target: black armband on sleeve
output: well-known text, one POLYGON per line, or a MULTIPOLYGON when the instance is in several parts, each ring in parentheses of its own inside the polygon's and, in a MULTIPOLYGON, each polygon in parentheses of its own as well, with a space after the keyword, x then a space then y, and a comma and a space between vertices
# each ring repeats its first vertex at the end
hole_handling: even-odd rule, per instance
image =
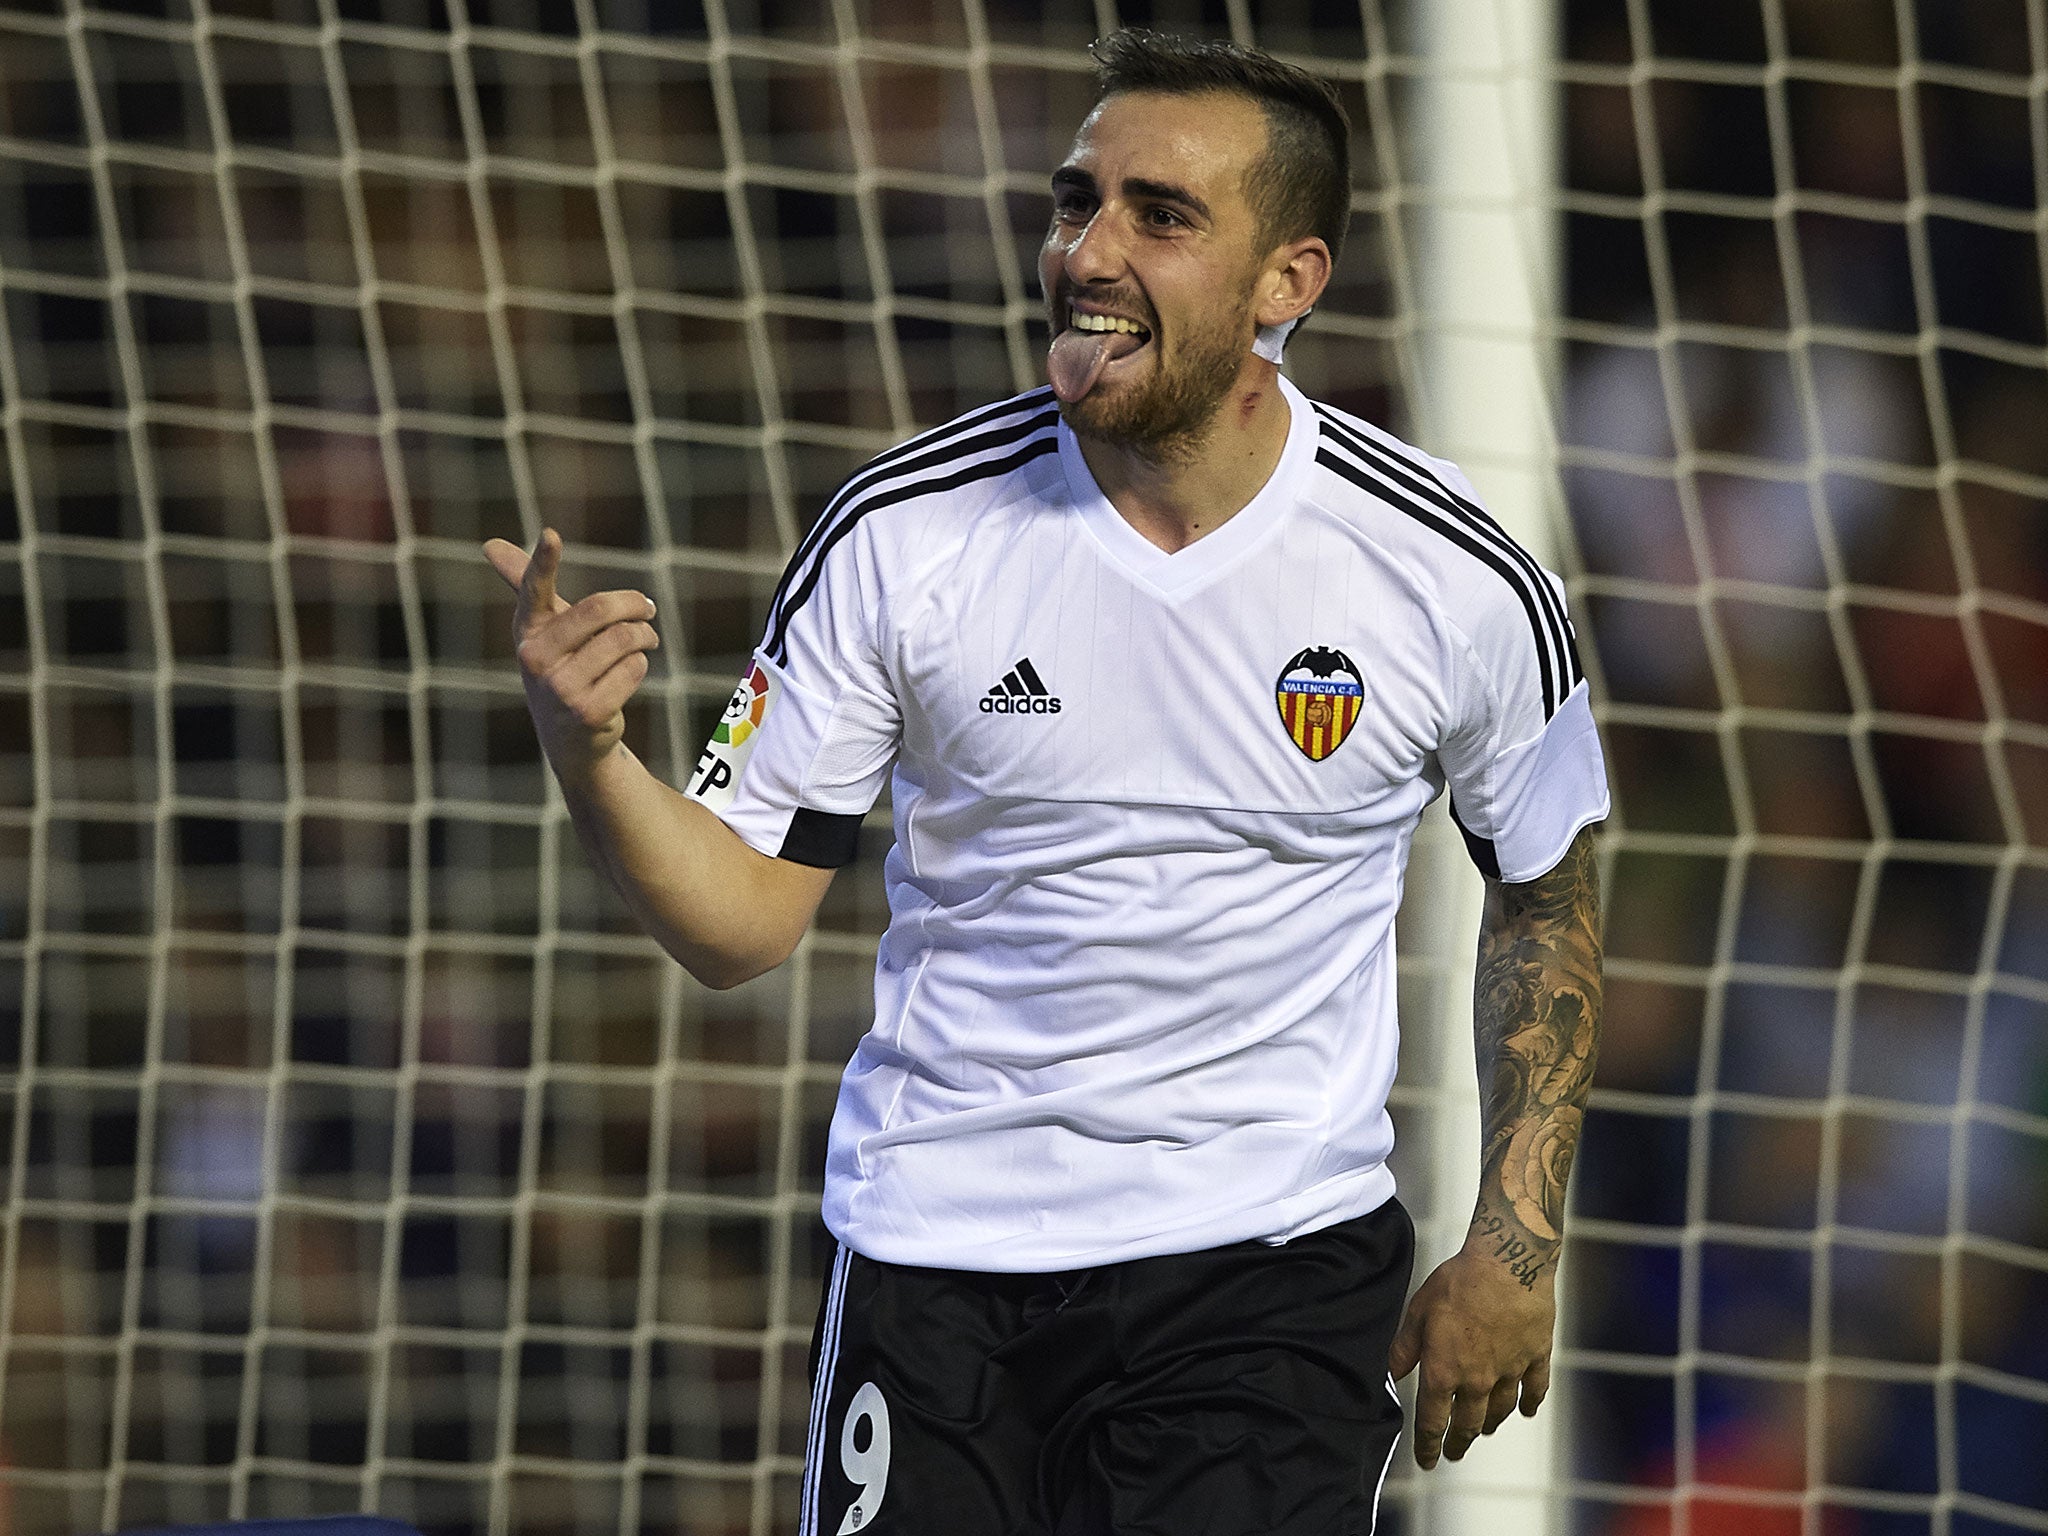
POLYGON ((782 859, 819 868, 837 869, 853 862, 857 853, 858 836, 863 817, 857 814, 831 813, 800 806, 794 813, 779 853, 782 859))
POLYGON ((1479 837, 1470 830, 1459 816, 1453 798, 1449 807, 1451 817, 1464 842, 1469 855, 1481 874, 1489 879, 1499 881, 1501 873, 1497 849, 1492 841, 1479 837))

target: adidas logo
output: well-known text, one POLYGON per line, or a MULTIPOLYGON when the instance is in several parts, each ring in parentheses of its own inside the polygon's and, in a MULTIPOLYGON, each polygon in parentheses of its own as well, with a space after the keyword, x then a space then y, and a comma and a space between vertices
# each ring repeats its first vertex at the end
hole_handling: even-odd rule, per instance
POLYGON ((1058 713, 1063 705, 1061 699, 1051 694, 1030 661, 1027 657, 1018 661, 980 701, 980 710, 985 713, 1040 714, 1058 713))

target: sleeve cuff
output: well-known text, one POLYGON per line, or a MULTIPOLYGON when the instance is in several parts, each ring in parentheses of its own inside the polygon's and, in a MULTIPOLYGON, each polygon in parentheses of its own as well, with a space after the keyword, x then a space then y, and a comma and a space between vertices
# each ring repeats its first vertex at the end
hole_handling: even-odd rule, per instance
POLYGON ((783 859, 813 867, 835 869, 852 863, 857 856, 859 831, 864 817, 857 814, 827 812, 800 806, 794 812, 777 855, 783 859))

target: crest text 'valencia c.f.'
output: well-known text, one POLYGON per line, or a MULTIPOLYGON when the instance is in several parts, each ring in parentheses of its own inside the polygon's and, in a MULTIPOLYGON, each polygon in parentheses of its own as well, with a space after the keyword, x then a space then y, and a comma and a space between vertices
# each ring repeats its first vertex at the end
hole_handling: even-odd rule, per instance
POLYGON ((1311 646, 1300 651, 1283 667, 1276 684, 1276 698, 1280 719, 1292 744, 1312 761, 1320 762, 1338 748, 1354 726, 1362 709, 1364 693, 1362 674, 1345 652, 1329 647, 1311 646))

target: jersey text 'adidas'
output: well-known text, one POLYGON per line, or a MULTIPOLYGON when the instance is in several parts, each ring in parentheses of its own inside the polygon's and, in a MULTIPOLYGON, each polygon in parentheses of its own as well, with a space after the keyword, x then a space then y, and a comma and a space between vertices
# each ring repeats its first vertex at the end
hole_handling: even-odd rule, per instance
POLYGON ((983 696, 979 707, 983 713, 1011 714, 1051 714, 1060 712, 1063 702, 1049 691, 1027 657, 1021 660, 994 686, 983 696))

